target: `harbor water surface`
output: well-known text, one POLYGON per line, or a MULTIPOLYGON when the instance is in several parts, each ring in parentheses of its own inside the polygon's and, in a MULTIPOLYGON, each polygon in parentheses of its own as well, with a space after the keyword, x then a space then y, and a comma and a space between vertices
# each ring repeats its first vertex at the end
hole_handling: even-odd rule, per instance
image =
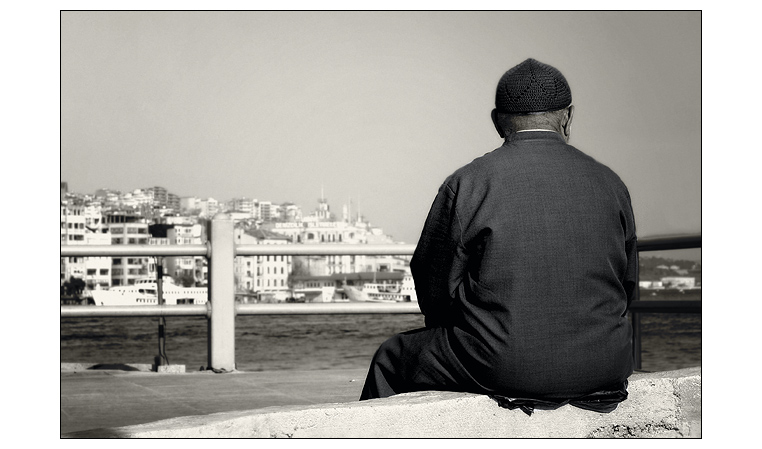
MULTIPOLYGON (((397 333, 423 327, 423 315, 312 315, 240 316, 236 318, 236 369, 243 371, 354 369, 367 368, 375 351, 384 340, 397 333)), ((151 364, 158 353, 158 318, 132 317, 113 318, 62 318, 60 322, 61 346, 61 362, 93 364, 151 364)), ((701 314, 689 313, 642 313, 642 369, 646 371, 663 371, 701 365, 701 314)), ((165 350, 169 363, 185 365, 188 372, 207 366, 207 319, 202 317, 168 317, 165 328, 166 337, 165 350)))

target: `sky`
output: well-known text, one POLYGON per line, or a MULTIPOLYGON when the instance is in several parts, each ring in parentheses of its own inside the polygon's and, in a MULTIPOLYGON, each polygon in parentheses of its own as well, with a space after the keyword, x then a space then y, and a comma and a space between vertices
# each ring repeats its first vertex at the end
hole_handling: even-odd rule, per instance
POLYGON ((101 187, 124 191, 161 185, 177 195, 226 200, 239 196, 277 203, 291 201, 310 214, 322 192, 339 217, 345 203, 399 241, 416 243, 437 188, 452 171, 501 145, 490 119, 497 81, 506 70, 530 57, 557 67, 570 83, 575 111, 570 143, 616 171, 630 189, 639 237, 701 232, 701 11, 532 11, 389 11, 356 12, 316 11, 185 11, 64 11, 61 15, 61 178, 73 192, 92 193, 101 187))

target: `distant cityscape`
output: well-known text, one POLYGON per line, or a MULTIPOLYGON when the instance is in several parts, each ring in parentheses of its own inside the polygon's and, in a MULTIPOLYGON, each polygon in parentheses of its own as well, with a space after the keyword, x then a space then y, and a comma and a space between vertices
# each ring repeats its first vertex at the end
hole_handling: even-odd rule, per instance
MULTIPOLYGON (((359 211, 351 211, 351 204, 342 205, 340 217, 332 212, 327 199, 321 196, 314 210, 305 215, 300 205, 289 202, 279 204, 269 201, 243 197, 222 201, 211 198, 181 197, 157 186, 124 192, 105 188, 90 194, 71 192, 66 182, 61 182, 61 245, 193 245, 206 243, 208 222, 218 213, 224 212, 235 221, 235 243, 244 245, 297 243, 312 244, 392 244, 397 243, 380 228, 372 226, 359 211)), ((302 283, 346 273, 405 272, 409 266, 409 256, 330 256, 238 256, 235 262, 235 280, 237 292, 250 295, 285 295, 292 288, 296 278, 302 283)), ((88 291, 135 284, 138 279, 157 278, 157 261, 155 257, 62 257, 60 275, 62 296, 86 296, 88 291)), ((203 257, 165 257, 160 259, 164 275, 172 278, 176 284, 184 286, 206 286, 208 281, 207 259, 203 257)))
MULTIPOLYGON (((301 206, 290 202, 280 203, 243 197, 222 201, 212 198, 180 197, 159 186, 123 192, 111 189, 100 189, 92 194, 70 192, 66 182, 61 182, 61 245, 194 245, 206 243, 208 222, 218 213, 224 212, 235 221, 235 243, 244 245, 301 243, 306 244, 398 244, 380 228, 371 225, 360 212, 351 208, 351 203, 342 205, 340 217, 332 212, 327 199, 322 195, 313 211, 305 215, 301 206)), ((401 282, 404 272, 409 276, 409 256, 356 256, 329 255, 325 256, 240 256, 235 258, 235 281, 237 294, 257 298, 287 298, 297 288, 323 287, 340 284, 349 273, 359 273, 358 284, 377 280, 378 273, 388 273, 401 282)), ((91 290, 133 285, 140 279, 155 279, 158 274, 156 257, 62 257, 60 272, 61 296, 84 297, 91 290)), ((640 263, 640 288, 646 290, 695 290, 701 288, 701 263, 644 256, 640 263)), ((206 257, 161 257, 162 272, 178 285, 201 287, 208 284, 208 263, 206 257)))
POLYGON ((640 257, 639 278, 639 285, 642 290, 652 291, 665 290, 676 290, 680 291, 693 290, 700 290, 702 283, 702 271, 700 262, 668 259, 661 257, 649 257, 647 254, 640 257))

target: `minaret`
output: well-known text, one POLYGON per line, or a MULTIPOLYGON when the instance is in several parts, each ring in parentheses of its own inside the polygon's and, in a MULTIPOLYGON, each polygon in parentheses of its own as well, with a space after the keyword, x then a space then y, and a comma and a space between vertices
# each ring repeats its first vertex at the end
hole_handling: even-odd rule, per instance
POLYGON ((362 218, 360 204, 360 198, 358 195, 357 218, 357 222, 360 223, 362 222, 362 218))
POLYGON ((326 219, 330 218, 329 207, 325 198, 323 185, 321 183, 321 197, 319 201, 318 214, 319 219, 326 219))

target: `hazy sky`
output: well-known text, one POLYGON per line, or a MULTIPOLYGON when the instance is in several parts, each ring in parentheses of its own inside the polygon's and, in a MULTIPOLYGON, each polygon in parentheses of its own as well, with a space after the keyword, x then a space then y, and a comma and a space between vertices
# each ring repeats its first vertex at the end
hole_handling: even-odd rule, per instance
POLYGON ((295 201, 307 214, 313 210, 323 189, 333 211, 340 215, 342 206, 352 199, 352 207, 397 240, 415 243, 439 185, 452 171, 502 144, 490 121, 496 83, 504 72, 530 56, 562 70, 571 87, 576 110, 570 143, 615 170, 630 188, 640 237, 701 231, 701 12, 648 12, 63 12, 61 20, 61 177, 73 192, 90 193, 103 186, 124 191, 159 185, 178 195, 223 200, 242 196, 276 202, 295 201))

